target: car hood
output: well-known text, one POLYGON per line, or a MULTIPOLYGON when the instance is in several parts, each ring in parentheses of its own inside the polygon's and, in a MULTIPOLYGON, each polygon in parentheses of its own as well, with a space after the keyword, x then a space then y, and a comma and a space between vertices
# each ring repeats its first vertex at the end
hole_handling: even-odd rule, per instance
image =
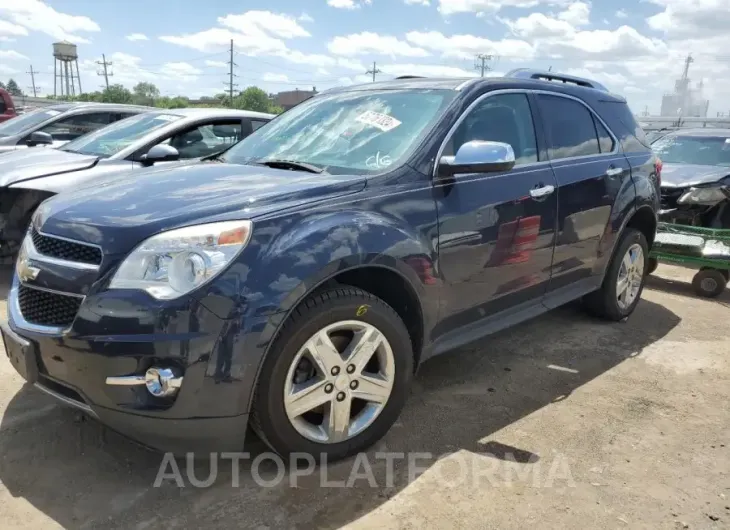
POLYGON ((63 193, 43 203, 36 212, 33 223, 46 233, 101 245, 106 254, 126 253, 143 240, 156 233, 180 226, 199 223, 239 219, 253 219, 264 214, 318 200, 353 193, 364 188, 366 181, 365 177, 305 173, 257 166, 235 165, 216 162, 206 162, 192 165, 147 170, 135 176, 127 176, 114 182, 88 189, 63 193))
POLYGON ((98 157, 67 152, 56 149, 42 148, 28 148, 3 154, 0 158, 0 187, 5 187, 11 184, 45 176, 71 172, 90 168, 98 162, 98 157))
POLYGON ((703 165, 686 164, 664 163, 662 167, 661 178, 663 187, 685 187, 716 182, 729 175, 730 175, 730 167, 707 166, 703 165))

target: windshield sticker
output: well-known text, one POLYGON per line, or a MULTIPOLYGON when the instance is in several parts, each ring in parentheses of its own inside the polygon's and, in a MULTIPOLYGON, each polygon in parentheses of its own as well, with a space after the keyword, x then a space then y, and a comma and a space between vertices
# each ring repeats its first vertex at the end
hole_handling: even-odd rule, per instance
POLYGON ((51 116, 56 116, 60 114, 62 112, 55 110, 50 110, 46 111, 46 113, 51 116))
POLYGON ((383 155, 382 157, 380 151, 376 154, 367 158, 365 163, 368 168, 373 169, 378 169, 388 167, 392 164, 392 158, 388 155, 383 155))
POLYGON ((176 121, 179 117, 175 115, 166 115, 162 114, 164 115, 157 115, 156 119, 169 122, 176 121))
POLYGON ((384 132, 389 131, 399 126, 402 122, 388 115, 372 111, 367 111, 356 118, 356 121, 375 127, 384 132))

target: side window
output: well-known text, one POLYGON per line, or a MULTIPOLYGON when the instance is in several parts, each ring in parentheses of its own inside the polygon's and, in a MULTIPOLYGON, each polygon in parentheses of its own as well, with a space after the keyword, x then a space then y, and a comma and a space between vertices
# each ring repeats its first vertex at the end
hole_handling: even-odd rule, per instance
POLYGON ((475 140, 493 141, 507 143, 513 147, 517 166, 538 161, 538 155, 534 125, 527 95, 519 94, 505 94, 488 97, 478 104, 461 123, 452 136, 444 151, 444 156, 453 156, 464 143, 475 140))
POLYGON ((211 124, 205 124, 179 133, 159 143, 168 144, 178 150, 181 159, 188 159, 208 156, 219 152, 242 139, 242 126, 240 121, 230 121, 211 124))
POLYGON ((107 112, 71 116, 57 121, 41 129, 41 131, 52 135, 54 141, 71 141, 83 135, 96 130, 109 124, 111 115, 107 112))
POLYGON ((3 96, 4 95, 0 94, 0 114, 2 114, 6 112, 7 111, 7 107, 3 96))
POLYGON ((613 151, 615 146, 615 142, 607 130, 599 120, 593 115, 595 125, 598 135, 600 151, 602 153, 608 153, 613 151))
POLYGON ((269 122, 265 120, 263 120, 251 119, 252 131, 256 131, 259 128, 269 122))
POLYGON ((113 113, 111 116, 110 123, 111 123, 137 115, 137 113, 121 112, 117 112, 119 113, 113 113))
POLYGON ((592 115, 590 111, 581 103, 564 97, 544 95, 540 94, 538 99, 550 142, 549 149, 550 159, 555 160, 580 156, 595 155, 600 153, 599 143, 592 115))

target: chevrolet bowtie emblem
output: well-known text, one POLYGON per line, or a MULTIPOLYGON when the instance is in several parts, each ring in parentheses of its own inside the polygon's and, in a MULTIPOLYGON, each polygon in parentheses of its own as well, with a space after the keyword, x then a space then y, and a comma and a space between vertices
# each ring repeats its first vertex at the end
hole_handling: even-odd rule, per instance
POLYGON ((18 258, 16 268, 16 272, 20 281, 25 282, 35 280, 40 272, 40 269, 32 266, 24 248, 22 248, 18 258))

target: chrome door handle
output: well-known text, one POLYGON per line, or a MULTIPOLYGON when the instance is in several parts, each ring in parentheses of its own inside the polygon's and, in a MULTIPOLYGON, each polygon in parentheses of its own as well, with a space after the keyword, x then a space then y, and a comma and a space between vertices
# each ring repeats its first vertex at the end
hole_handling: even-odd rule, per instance
POLYGON ((624 170, 625 169, 621 168, 609 167, 611 168, 607 169, 606 174, 608 176, 617 176, 621 175, 624 171, 624 170))
POLYGON ((534 188, 530 190, 530 196, 533 198, 540 198, 545 197, 553 193, 556 188, 552 185, 548 185, 538 188, 534 188))

